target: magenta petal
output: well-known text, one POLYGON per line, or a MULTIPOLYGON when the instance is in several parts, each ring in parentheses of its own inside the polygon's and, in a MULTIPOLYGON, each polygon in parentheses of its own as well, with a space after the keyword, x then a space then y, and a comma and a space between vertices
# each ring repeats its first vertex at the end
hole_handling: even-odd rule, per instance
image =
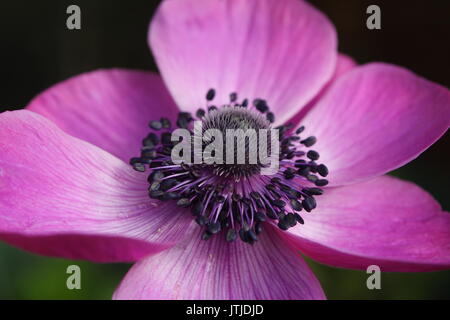
POLYGON ((114 294, 114 299, 216 299, 220 300, 239 299, 321 299, 325 297, 319 283, 300 255, 287 244, 282 241, 277 232, 268 226, 260 236, 258 242, 251 246, 241 241, 229 244, 220 236, 214 236, 207 241, 201 240, 198 226, 194 225, 195 230, 188 241, 139 262, 132 267, 114 294))
POLYGON ((338 56, 338 60, 337 61, 336 66, 333 77, 334 80, 351 70, 356 66, 357 66, 357 62, 352 58, 349 56, 345 54, 340 53, 338 56))
POLYGON ((158 120, 162 117, 175 118, 178 110, 160 77, 155 74, 138 71, 116 69, 95 71, 77 76, 56 85, 47 90, 35 98, 29 105, 28 109, 41 114, 54 122, 62 129, 69 134, 91 143, 109 152, 127 162, 132 157, 138 154, 141 146, 141 141, 149 131, 148 124, 150 120, 158 120))
POLYGON ((191 219, 188 214, 177 211, 172 205, 151 201, 147 195, 146 175, 135 171, 122 161, 102 150, 88 143, 67 135, 48 120, 38 114, 28 111, 15 111, 0 114, 0 239, 27 250, 46 255, 77 259, 85 259, 102 262, 133 261, 172 246, 185 234, 185 227, 191 219))
POLYGON ((450 268, 450 214, 443 211, 437 202, 427 193, 414 184, 387 176, 382 176, 366 182, 349 186, 330 188, 318 200, 318 208, 312 213, 303 215, 306 224, 292 228, 289 232, 291 239, 303 253, 320 262, 334 266, 348 268, 364 269, 373 264, 379 265, 383 271, 426 271, 450 268))
POLYGON ((338 57, 335 70, 332 78, 312 100, 287 122, 296 125, 303 125, 302 120, 307 113, 313 108, 328 91, 330 87, 338 78, 342 76, 346 73, 351 70, 357 65, 355 61, 351 58, 343 54, 339 54, 338 57))
POLYGON ((443 135, 450 125, 450 92, 445 88, 417 76, 405 69, 388 64, 374 63, 355 68, 337 80, 321 100, 302 120, 302 124, 306 126, 305 135, 315 135, 319 141, 313 146, 320 154, 320 161, 326 164, 330 171, 328 178, 331 185, 340 185, 353 183, 386 173, 412 160, 443 135))
POLYGON ((277 1, 271 0, 250 0, 246 1, 234 0, 181 0, 163 2, 152 21, 149 34, 149 41, 161 72, 178 105, 183 109, 193 111, 205 105, 205 95, 208 89, 213 88, 217 89, 217 97, 213 102, 219 104, 228 103, 230 92, 237 92, 241 98, 265 98, 276 113, 278 123, 289 119, 303 106, 316 95, 331 77, 334 70, 337 53, 336 35, 333 26, 323 14, 304 1, 292 0, 277 1))

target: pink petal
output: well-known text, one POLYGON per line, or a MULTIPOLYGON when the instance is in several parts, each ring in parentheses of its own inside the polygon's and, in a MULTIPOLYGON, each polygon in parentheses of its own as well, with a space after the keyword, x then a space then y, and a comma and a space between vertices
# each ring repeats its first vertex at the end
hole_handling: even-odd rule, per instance
POLYGON ((427 193, 414 184, 387 176, 382 176, 366 182, 349 186, 330 188, 318 200, 318 207, 310 214, 303 215, 306 224, 290 229, 291 239, 303 253, 320 262, 337 267, 364 269, 373 264, 380 266, 382 271, 426 271, 450 268, 450 214, 443 211, 437 202, 427 193))
POLYGON ((445 88, 417 76, 405 69, 388 64, 374 63, 356 68, 338 79, 323 98, 306 116, 301 122, 306 126, 305 136, 314 135, 319 140, 314 147, 320 154, 320 161, 326 164, 330 170, 330 185, 343 185, 365 180, 397 168, 412 160, 442 136, 450 125, 450 92, 445 88))
POLYGON ((150 120, 158 120, 162 117, 167 117, 173 120, 178 110, 159 76, 154 74, 139 71, 125 70, 101 70, 79 75, 56 85, 36 97, 29 105, 28 109, 41 114, 54 122, 67 133, 93 144, 109 152, 127 162, 132 157, 138 155, 142 140, 149 132, 148 124, 150 120))
POLYGON ((205 105, 205 95, 208 89, 215 88, 217 92, 216 104, 228 103, 230 92, 237 92, 240 98, 264 98, 275 112, 279 123, 289 119, 303 106, 316 95, 331 77, 334 71, 337 53, 336 35, 333 26, 323 14, 304 1, 292 0, 277 1, 271 0, 250 0, 246 1, 234 0, 182 0, 163 2, 152 22, 149 34, 149 41, 161 72, 178 105, 183 109, 193 111, 205 105))
POLYGON ((146 175, 135 171, 128 165, 104 151, 88 143, 72 137, 64 133, 48 120, 37 114, 26 110, 0 113, 0 239, 27 250, 46 255, 77 259, 85 259, 102 262, 133 261, 172 246, 184 235, 186 224, 191 221, 190 214, 180 212, 170 205, 151 201, 147 195, 146 175))
POLYGON ((260 236, 258 242, 252 246, 239 240, 231 244, 226 242, 222 235, 217 235, 206 241, 200 239, 199 227, 194 225, 195 230, 190 237, 190 241, 181 243, 175 247, 143 260, 134 265, 124 279, 114 294, 114 299, 215 299, 219 300, 242 299, 323 299, 324 295, 319 283, 300 255, 280 239, 278 232, 274 231, 271 227, 267 227, 260 236))
POLYGON ((334 73, 333 78, 336 79, 340 76, 351 70, 356 66, 357 66, 357 62, 352 58, 348 55, 339 53, 338 58, 336 66, 334 73))
POLYGON ((346 73, 354 68, 357 64, 352 58, 347 56, 343 54, 339 54, 338 57, 335 70, 332 78, 313 99, 295 115, 287 122, 296 125, 303 125, 302 120, 305 116, 321 99, 326 93, 329 89, 332 84, 340 77, 346 73))

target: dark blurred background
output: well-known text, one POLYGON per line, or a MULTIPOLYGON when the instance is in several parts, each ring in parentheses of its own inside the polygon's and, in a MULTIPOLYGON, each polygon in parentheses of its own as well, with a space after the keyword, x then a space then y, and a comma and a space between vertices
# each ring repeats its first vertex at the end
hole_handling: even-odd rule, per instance
MULTIPOLYGON (((43 1, 1 0, 0 8, 0 111, 23 108, 32 97, 48 87, 73 75, 100 68, 118 67, 151 70, 157 70, 146 41, 148 24, 159 1, 149 0, 49 0, 43 1), (82 30, 69 31, 66 27, 66 8, 73 3, 81 7, 82 30)), ((310 0, 314 5, 326 13, 336 26, 339 37, 339 50, 353 57, 360 63, 383 61, 400 65, 449 88, 450 40, 450 1, 436 0, 395 1, 333 0, 310 0), (366 7, 372 4, 380 5, 382 14, 382 30, 368 30, 366 26, 366 7)), ((109 299, 114 289, 130 266, 121 264, 97 264, 36 256, 0 243, 0 299, 109 299), (82 270, 82 289, 69 291, 66 287, 66 267, 71 264, 78 264, 82 270)), ((382 290, 367 290, 366 285, 367 274, 363 272, 330 268, 308 260, 321 282, 329 299, 450 299, 450 271, 426 273, 382 273, 382 290)), ((449 133, 417 159, 392 174, 416 182, 435 196, 446 210, 450 212, 450 169, 450 138, 449 133)))

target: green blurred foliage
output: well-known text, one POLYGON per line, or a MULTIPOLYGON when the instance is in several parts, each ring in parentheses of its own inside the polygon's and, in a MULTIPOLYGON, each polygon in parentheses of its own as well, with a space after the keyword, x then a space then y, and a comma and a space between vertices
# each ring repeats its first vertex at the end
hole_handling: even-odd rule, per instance
POLYGON ((84 261, 76 261, 38 256, 12 247, 0 242, 0 299, 110 299, 115 288, 119 283, 123 276, 130 267, 126 264, 97 264, 84 261), (67 267, 71 265, 78 265, 81 270, 81 289, 69 290, 66 285, 66 281, 70 274, 66 273, 67 267))

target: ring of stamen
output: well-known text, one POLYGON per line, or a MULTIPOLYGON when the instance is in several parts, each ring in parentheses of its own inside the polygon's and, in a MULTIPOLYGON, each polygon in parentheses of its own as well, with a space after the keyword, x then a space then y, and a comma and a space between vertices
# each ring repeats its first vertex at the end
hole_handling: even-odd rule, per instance
MULTIPOLYGON (((261 164, 208 165, 204 164, 175 164, 171 158, 171 151, 175 145, 171 140, 172 124, 166 117, 159 120, 152 120, 149 124, 151 131, 144 139, 140 157, 131 158, 130 163, 139 173, 151 169, 148 177, 150 198, 162 201, 175 201, 178 206, 190 209, 198 225, 204 228, 203 239, 207 239, 216 234, 223 233, 227 241, 232 242, 239 238, 245 242, 254 244, 262 230, 263 223, 273 223, 283 230, 305 222, 300 214, 303 210, 309 212, 316 208, 316 197, 323 193, 322 187, 328 184, 327 180, 328 170, 324 164, 317 163, 320 157, 317 151, 308 149, 314 145, 317 139, 313 136, 302 139, 300 135, 304 129, 303 125, 293 132, 291 125, 278 126, 280 143, 279 171, 273 176, 260 175, 261 164)), ((206 109, 199 109, 194 116, 186 112, 180 112, 176 123, 177 127, 192 130, 192 124, 195 119, 202 120, 204 131, 208 129, 217 129, 223 132, 229 129, 268 129, 275 120, 275 116, 270 110, 266 100, 256 98, 251 106, 246 98, 239 103, 237 93, 230 93, 230 102, 219 107, 212 104, 216 92, 211 88, 206 95, 207 104, 206 109)))

